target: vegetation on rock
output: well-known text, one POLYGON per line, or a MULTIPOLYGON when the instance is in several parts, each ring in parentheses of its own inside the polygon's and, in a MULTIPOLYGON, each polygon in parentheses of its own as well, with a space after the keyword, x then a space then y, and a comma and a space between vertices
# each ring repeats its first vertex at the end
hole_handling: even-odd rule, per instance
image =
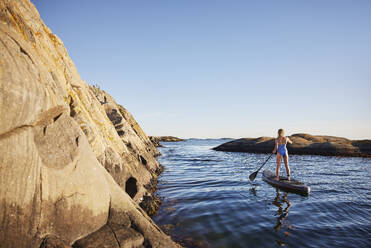
POLYGON ((176 247, 175 243, 165 235, 138 205, 143 196, 150 194, 147 185, 153 183, 154 173, 159 170, 160 166, 155 157, 159 152, 128 111, 116 103, 112 97, 98 87, 89 87, 80 77, 62 42, 42 21, 36 9, 29 0, 20 1, 2 0, 0 5, 0 113, 2 117, 0 123, 0 241, 1 247, 138 247, 176 247))

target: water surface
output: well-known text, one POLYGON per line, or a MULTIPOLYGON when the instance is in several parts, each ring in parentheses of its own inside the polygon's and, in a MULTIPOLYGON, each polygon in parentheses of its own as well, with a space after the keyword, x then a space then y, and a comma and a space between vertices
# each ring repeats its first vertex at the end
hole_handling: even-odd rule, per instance
MULTIPOLYGON (((260 166, 269 155, 259 154, 219 152, 210 149, 228 140, 206 140, 190 139, 183 142, 164 143, 165 147, 159 149, 163 155, 159 159, 160 163, 166 167, 159 179, 158 195, 163 198, 163 204, 153 219, 176 240, 180 240, 186 247, 349 247, 371 247, 371 176, 371 158, 351 158, 295 155, 290 155, 291 177, 306 182, 311 188, 311 194, 307 197, 277 190, 263 181, 260 173, 253 183, 247 177, 260 166)), ((274 170, 275 166, 274 159, 271 159, 264 168, 274 170)), ((284 165, 280 172, 285 173, 284 165)))

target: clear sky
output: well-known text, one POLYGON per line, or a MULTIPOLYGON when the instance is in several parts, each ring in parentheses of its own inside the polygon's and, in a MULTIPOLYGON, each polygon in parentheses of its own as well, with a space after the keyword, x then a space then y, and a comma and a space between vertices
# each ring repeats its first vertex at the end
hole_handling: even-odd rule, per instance
POLYGON ((186 0, 126 1, 66 0, 62 1, 32 0, 44 21, 63 41, 82 78, 90 84, 98 84, 131 112, 148 135, 172 135, 182 137, 242 137, 275 136, 278 128, 283 128, 290 134, 300 132, 341 136, 352 138, 371 138, 371 0, 336 0, 288 1, 186 0))

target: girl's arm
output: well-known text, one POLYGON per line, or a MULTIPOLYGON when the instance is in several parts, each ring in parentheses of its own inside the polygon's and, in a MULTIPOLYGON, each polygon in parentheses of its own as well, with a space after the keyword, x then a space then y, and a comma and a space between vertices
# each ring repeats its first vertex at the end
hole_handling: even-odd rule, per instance
POLYGON ((288 138, 287 137, 287 142, 290 144, 294 143, 288 138))
POLYGON ((275 154, 278 148, 278 142, 276 138, 275 141, 275 146, 273 151, 271 152, 275 154))

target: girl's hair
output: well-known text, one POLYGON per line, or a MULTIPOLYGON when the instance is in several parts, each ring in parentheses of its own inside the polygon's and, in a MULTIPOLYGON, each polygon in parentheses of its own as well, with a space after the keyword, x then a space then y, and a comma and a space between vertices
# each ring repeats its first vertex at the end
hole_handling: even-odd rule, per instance
POLYGON ((284 130, 283 129, 279 129, 278 131, 278 135, 279 137, 283 137, 284 135, 284 130))

